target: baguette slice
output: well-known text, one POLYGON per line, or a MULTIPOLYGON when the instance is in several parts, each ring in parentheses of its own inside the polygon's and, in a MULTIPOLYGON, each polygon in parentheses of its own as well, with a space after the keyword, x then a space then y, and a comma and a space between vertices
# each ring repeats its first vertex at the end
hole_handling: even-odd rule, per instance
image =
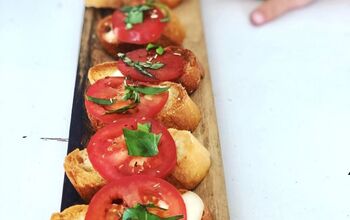
MULTIPOLYGON (((183 57, 186 63, 183 69, 183 75, 174 82, 176 82, 181 84, 186 90, 188 94, 192 94, 199 86, 201 80, 204 76, 204 71, 200 63, 192 51, 185 49, 181 47, 173 46, 166 48, 172 53, 178 54, 183 57)), ((108 76, 123 76, 121 72, 118 69, 116 60, 111 62, 107 62, 95 65, 89 69, 88 73, 88 77, 90 84, 94 84, 97 80, 102 79, 108 76)))
MULTIPOLYGON (((127 5, 144 2, 143 0, 85 0, 85 5, 86 7, 105 8, 117 8, 123 5, 127 5)), ((173 8, 177 6, 181 3, 182 0, 160 0, 160 2, 161 2, 169 6, 169 7, 173 8)))
MULTIPOLYGON (((192 100, 188 95, 184 87, 179 84, 171 82, 164 82, 159 85, 169 87, 169 97, 164 107, 158 114, 155 118, 159 121, 165 126, 169 128, 173 128, 181 130, 185 130, 194 131, 197 127, 201 119, 201 115, 200 111, 198 107, 192 100)), ((92 84, 98 80, 104 78, 108 76, 116 76, 120 75, 115 62, 104 62, 106 63, 99 64, 89 69, 88 78, 91 84, 92 84)), ((106 126, 101 122, 92 117, 88 114, 90 120, 93 128, 96 129, 106 126)))
POLYGON ((51 219, 52 220, 84 220, 87 212, 88 206, 89 205, 76 205, 69 207, 64 210, 60 213, 56 213, 52 214, 51 219))
POLYGON ((175 168, 170 177, 177 182, 181 184, 184 188, 189 189, 194 189, 204 178, 207 174, 211 164, 210 155, 209 151, 188 131, 172 129, 167 129, 175 141, 177 149, 177 164, 175 168))
MULTIPOLYGON (((65 210, 60 213, 55 213, 51 216, 51 220, 84 220, 88 209, 88 205, 76 205, 65 209, 65 210)), ((210 211, 206 205, 204 205, 202 216, 200 220, 212 220, 212 217, 210 211)), ((186 204, 187 213, 192 212, 190 211, 195 212, 198 210, 191 210, 192 207, 191 204, 186 204)), ((199 220, 197 219, 192 219, 188 218, 188 220, 199 220)), ((184 194, 187 192, 185 191, 184 192, 180 192, 184 194)))
MULTIPOLYGON (((169 131, 175 140, 177 152, 177 163, 175 169, 171 175, 171 179, 178 181, 173 185, 184 187, 187 189, 192 189, 202 181, 206 175, 210 167, 210 154, 206 148, 188 131, 178 131, 174 129, 169 129, 169 131)), ((67 176, 84 201, 89 201, 96 192, 106 184, 106 182, 93 167, 88 157, 86 149, 82 150, 76 149, 66 156, 64 166, 67 176)))
MULTIPOLYGON (((139 48, 146 46, 144 45, 138 45, 120 42, 118 38, 113 29, 112 22, 112 17, 113 16, 109 15, 98 22, 96 31, 98 39, 102 46, 111 56, 116 57, 118 52, 125 52, 133 50, 139 48)), ((164 46, 176 45, 178 46, 182 45, 184 39, 186 35, 184 29, 176 15, 173 13, 171 13, 171 20, 167 24, 164 30, 162 35, 157 42, 152 42, 164 46)))
POLYGON ((93 167, 90 161, 86 150, 79 151, 79 149, 75 149, 75 150, 68 154, 65 159, 64 166, 65 171, 67 176, 77 191, 84 200, 89 201, 96 192, 106 184, 106 182, 93 167))

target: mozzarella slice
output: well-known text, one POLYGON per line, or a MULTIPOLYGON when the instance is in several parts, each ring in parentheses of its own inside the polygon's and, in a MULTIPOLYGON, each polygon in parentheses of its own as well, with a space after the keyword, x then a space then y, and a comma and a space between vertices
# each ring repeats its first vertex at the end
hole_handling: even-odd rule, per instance
POLYGON ((119 69, 115 70, 110 76, 121 77, 123 77, 123 75, 119 69))
POLYGON ((187 212, 187 220, 201 220, 202 218, 203 213, 204 209, 204 204, 201 198, 195 193, 191 191, 187 191, 186 193, 182 194, 183 199, 185 203, 187 212))

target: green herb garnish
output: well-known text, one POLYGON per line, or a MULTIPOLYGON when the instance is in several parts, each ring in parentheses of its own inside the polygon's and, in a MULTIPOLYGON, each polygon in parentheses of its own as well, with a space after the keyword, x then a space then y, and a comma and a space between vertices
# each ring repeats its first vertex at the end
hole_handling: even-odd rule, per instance
POLYGON ((131 130, 124 128, 123 131, 124 136, 128 151, 128 155, 133 156, 151 157, 157 155, 159 151, 158 150, 158 146, 161 136, 161 134, 155 134, 151 132, 150 133, 151 128, 151 124, 147 123, 143 124, 138 123, 137 126, 137 130, 131 130))
POLYGON ((125 27, 127 30, 132 29, 134 24, 136 24, 143 23, 144 19, 144 12, 152 9, 156 7, 160 8, 164 13, 165 11, 165 17, 160 20, 162 22, 166 22, 170 21, 170 15, 169 8, 163 4, 161 3, 156 3, 152 0, 149 0, 144 4, 133 6, 125 6, 121 9, 126 15, 126 17, 124 21, 126 26, 125 27))
POLYGON ((148 207, 153 208, 158 208, 160 207, 145 205, 138 204, 134 206, 136 207, 126 209, 124 213, 123 214, 122 220, 178 220, 183 219, 183 215, 179 215, 165 218, 163 218, 151 213, 147 210, 148 207))
POLYGON ((95 103, 101 105, 108 105, 106 106, 114 104, 117 100, 113 98, 109 99, 97 98, 89 96, 86 96, 86 98, 87 100, 95 103))
POLYGON ((114 110, 110 110, 106 111, 106 114, 111 114, 115 113, 120 114, 124 113, 131 109, 135 108, 137 105, 137 103, 132 103, 128 105, 114 110))
POLYGON ((168 90, 171 87, 152 87, 140 85, 138 86, 125 85, 126 90, 129 90, 144 94, 145 95, 154 95, 162 93, 168 90))
POLYGON ((121 9, 126 15, 125 21, 126 27, 127 30, 132 28, 134 24, 136 24, 143 23, 144 17, 144 11, 150 10, 152 8, 148 5, 139 5, 137 6, 128 6, 124 7, 121 9))
POLYGON ((153 49, 156 49, 156 53, 159 55, 163 55, 165 51, 163 47, 162 46, 150 43, 149 43, 146 48, 147 51, 149 51, 153 49))
POLYGON ((135 103, 140 103, 140 93, 146 95, 156 95, 164 92, 168 90, 170 88, 168 87, 150 87, 141 85, 139 86, 134 86, 124 83, 125 89, 125 93, 123 99, 124 100, 131 100, 135 103))
MULTIPOLYGON (((124 83, 125 93, 122 99, 125 101, 130 99, 132 103, 126 106, 113 110, 109 110, 104 113, 108 114, 119 113, 124 113, 131 109, 135 108, 140 101, 140 94, 149 95, 156 95, 164 92, 168 90, 170 88, 168 87, 150 87, 141 85, 137 86, 128 85, 125 81, 124 83)), ((117 102, 116 98, 107 99, 97 98, 89 96, 86 96, 86 99, 97 104, 102 105, 108 106, 112 105, 117 102)))
POLYGON ((165 64, 159 62, 153 63, 150 61, 143 62, 135 61, 132 60, 123 53, 118 53, 117 55, 123 62, 129 66, 134 68, 144 75, 151 78, 155 78, 154 75, 153 75, 148 71, 145 69, 151 69, 156 70, 162 68, 165 64))

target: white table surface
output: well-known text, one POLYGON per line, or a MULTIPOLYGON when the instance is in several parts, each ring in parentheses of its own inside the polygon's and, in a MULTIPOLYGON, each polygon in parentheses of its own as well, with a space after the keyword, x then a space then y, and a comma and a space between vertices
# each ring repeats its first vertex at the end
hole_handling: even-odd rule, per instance
MULTIPOLYGON (((350 84, 350 0, 323 0, 304 10, 286 16, 279 20, 261 28, 252 27, 248 21, 248 13, 259 3, 251 0, 203 0, 202 4, 209 57, 219 125, 231 219, 238 220, 330 220, 350 219, 350 84)), ((0 120, 2 124, 0 135, 0 166, 1 170, 0 195, 0 219, 49 219, 52 212, 59 210, 63 178, 63 161, 67 147, 67 142, 45 141, 41 137, 67 138, 68 134, 83 12, 82 2, 69 0, 24 0, 10 1, 0 0, 0 120)))

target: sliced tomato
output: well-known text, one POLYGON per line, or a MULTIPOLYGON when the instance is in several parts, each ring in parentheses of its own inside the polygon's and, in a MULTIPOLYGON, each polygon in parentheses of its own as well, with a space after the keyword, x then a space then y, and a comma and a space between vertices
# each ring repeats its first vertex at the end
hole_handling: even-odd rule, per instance
POLYGON ((143 74, 138 70, 133 67, 131 67, 126 64, 120 59, 117 62, 118 68, 124 76, 140 81, 148 82, 172 81, 177 79, 184 74, 184 67, 186 63, 184 56, 178 53, 174 52, 169 48, 165 48, 165 51, 163 55, 157 55, 154 50, 150 51, 146 51, 146 49, 140 49, 129 52, 125 55, 135 62, 145 62, 151 60, 152 64, 153 63, 161 62, 164 66, 160 68, 155 70, 149 68, 145 69, 155 77, 152 78, 143 74))
POLYGON ((130 177, 126 177, 108 184, 96 193, 90 202, 86 216, 86 220, 96 220, 117 219, 121 219, 122 213, 126 208, 134 208, 137 204, 146 205, 152 204, 165 209, 163 210, 156 208, 148 209, 148 211, 162 218, 165 218, 178 215, 183 215, 183 220, 187 220, 185 205, 181 195, 174 186, 161 179, 148 176, 134 176, 130 177))
POLYGON ((118 39, 122 42, 136 44, 145 44, 157 41, 163 33, 166 23, 161 21, 164 17, 163 12, 157 8, 153 8, 144 12, 143 22, 138 24, 133 24, 133 27, 131 29, 127 29, 125 24, 126 14, 120 10, 115 11, 112 16, 112 20, 113 28, 118 39))
POLYGON ((87 149, 89 158, 94 168, 107 180, 115 180, 125 176, 137 175, 142 174, 163 178, 169 174, 174 168, 176 164, 176 148, 175 143, 172 137, 165 127, 155 120, 143 118, 141 119, 127 119, 121 120, 117 123, 111 124, 97 131, 90 139, 87 149), (150 157, 129 156, 123 133, 123 128, 126 128, 130 130, 135 130, 138 123, 144 124, 147 123, 151 123, 151 132, 157 134, 161 134, 161 138, 158 145, 158 155, 150 157))
POLYGON ((86 99, 85 102, 85 106, 91 120, 95 120, 104 125, 112 123, 124 118, 141 117, 153 117, 160 112, 167 101, 168 97, 168 92, 164 92, 156 95, 146 95, 148 96, 141 95, 140 101, 135 108, 129 110, 123 113, 108 113, 112 111, 132 104, 131 100, 123 101, 122 100, 124 93, 124 77, 107 77, 107 78, 99 80, 92 85, 87 89, 86 95, 91 97, 103 99, 109 99, 114 98, 122 101, 118 101, 112 105, 100 105, 86 99))

